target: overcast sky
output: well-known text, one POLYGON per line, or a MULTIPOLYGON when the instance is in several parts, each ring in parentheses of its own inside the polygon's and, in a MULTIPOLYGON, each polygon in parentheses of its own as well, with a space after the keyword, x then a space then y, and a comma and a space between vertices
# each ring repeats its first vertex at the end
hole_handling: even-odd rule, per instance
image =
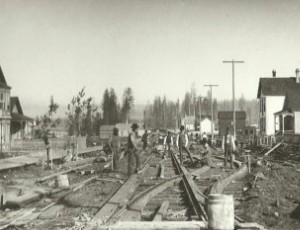
POLYGON ((32 116, 42 106, 47 109, 51 94, 60 105, 66 105, 77 92, 84 86, 88 95, 94 97, 97 103, 101 102, 105 88, 111 87, 115 89, 120 100, 125 87, 129 86, 134 90, 135 103, 144 104, 152 100, 157 95, 165 95, 170 99, 183 99, 185 92, 191 88, 191 84, 195 82, 198 94, 205 95, 208 88, 203 87, 204 84, 218 84, 213 93, 217 99, 232 99, 231 76, 231 64, 222 64, 223 60, 242 60, 246 63, 236 65, 236 97, 243 95, 248 99, 256 98, 259 77, 271 77, 272 68, 277 69, 277 76, 294 76, 296 67, 300 67, 300 1, 253 0, 249 1, 175 0, 144 1, 108 0, 0 0, 0 64, 8 83, 12 88, 11 95, 19 96, 25 113, 32 116))

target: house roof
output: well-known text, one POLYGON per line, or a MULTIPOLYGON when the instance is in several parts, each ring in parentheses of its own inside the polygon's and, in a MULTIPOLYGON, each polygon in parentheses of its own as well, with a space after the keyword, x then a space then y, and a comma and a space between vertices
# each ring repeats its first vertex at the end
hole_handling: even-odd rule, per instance
POLYGON ((1 67, 0 65, 0 88, 11 89, 11 87, 7 85, 7 83, 1 67))
POLYGON ((286 95, 282 111, 286 111, 290 112, 295 111, 300 111, 300 99, 299 101, 300 95, 300 89, 298 90, 291 90, 286 93, 286 95))
POLYGON ((11 113, 12 122, 19 121, 34 121, 34 119, 29 117, 22 114, 15 113, 11 113))
POLYGON ((300 84, 296 84, 296 78, 294 77, 290 77, 280 78, 274 77, 272 78, 260 78, 257 95, 257 98, 260 98, 261 94, 268 96, 285 96, 287 92, 292 91, 300 91, 300 84))
POLYGON ((16 106, 17 108, 18 114, 19 114, 23 115, 23 111, 18 97, 10 97, 10 109, 12 114, 12 112, 14 107, 16 106))
POLYGON ((13 122, 16 121, 34 121, 34 119, 30 117, 24 115, 23 112, 20 102, 18 97, 10 97, 10 104, 11 104, 10 108, 12 120, 13 122), (13 112, 13 109, 16 105, 17 111, 17 113, 13 112))
MULTIPOLYGON (((233 119, 233 111, 219 111, 218 114, 218 119, 233 119)), ((235 114, 236 115, 236 119, 246 119, 246 112, 244 111, 236 111, 235 114)))

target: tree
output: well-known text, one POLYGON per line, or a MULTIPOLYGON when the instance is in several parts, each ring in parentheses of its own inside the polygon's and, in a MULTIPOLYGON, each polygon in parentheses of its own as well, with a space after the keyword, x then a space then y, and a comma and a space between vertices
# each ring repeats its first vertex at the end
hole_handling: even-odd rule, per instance
POLYGON ((77 96, 73 97, 71 101, 68 105, 68 110, 66 114, 68 118, 69 126, 69 134, 72 135, 81 136, 79 135, 84 135, 88 132, 87 129, 91 128, 86 126, 82 126, 83 121, 87 116, 88 108, 91 102, 92 98, 90 97, 86 99, 85 98, 85 87, 84 86, 79 92, 77 96))
POLYGON ((127 124, 130 118, 130 110, 133 108, 134 104, 134 99, 132 89, 129 87, 125 89, 123 95, 123 103, 121 111, 122 112, 123 122, 124 120, 127 124))
POLYGON ((107 126, 110 122, 110 98, 109 91, 110 90, 106 89, 103 96, 102 108, 103 110, 103 120, 104 124, 107 124, 107 126))
POLYGON ((103 110, 103 118, 104 124, 111 125, 112 125, 116 124, 119 120, 119 109, 120 111, 117 101, 117 97, 115 92, 113 88, 109 89, 111 90, 106 89, 103 96, 102 108, 103 110))
POLYGON ((50 129, 50 128, 55 127, 61 123, 61 118, 53 119, 54 112, 55 114, 60 106, 58 104, 54 102, 54 100, 53 96, 51 96, 50 101, 50 103, 48 107, 49 108, 47 112, 43 115, 39 117, 37 116, 35 120, 36 120, 36 124, 39 128, 35 130, 35 137, 39 138, 43 137, 48 136, 50 129))
POLYGON ((116 94, 113 88, 110 89, 109 100, 109 106, 110 120, 109 124, 113 124, 112 125, 116 124, 119 120, 119 111, 118 107, 117 98, 116 94))

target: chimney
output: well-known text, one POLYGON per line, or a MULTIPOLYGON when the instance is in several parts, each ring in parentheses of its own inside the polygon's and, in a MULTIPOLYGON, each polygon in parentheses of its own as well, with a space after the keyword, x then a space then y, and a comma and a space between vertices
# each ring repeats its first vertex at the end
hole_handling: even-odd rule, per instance
POLYGON ((296 83, 300 83, 300 71, 298 67, 295 72, 296 74, 296 83))
POLYGON ((274 68, 272 71, 272 77, 275 78, 276 76, 276 70, 274 68))

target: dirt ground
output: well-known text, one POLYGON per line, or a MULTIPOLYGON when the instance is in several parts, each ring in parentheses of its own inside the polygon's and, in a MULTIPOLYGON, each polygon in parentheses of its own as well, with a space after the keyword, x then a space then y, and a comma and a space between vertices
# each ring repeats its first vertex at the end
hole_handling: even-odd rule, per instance
MULTIPOLYGON (((255 146, 247 147, 251 150, 252 162, 252 171, 251 175, 247 177, 247 184, 244 185, 248 188, 243 195, 243 201, 240 203, 239 208, 245 210, 244 215, 239 217, 248 222, 256 222, 264 226, 268 229, 280 230, 299 229, 300 221, 300 147, 298 146, 284 144, 262 160, 263 154, 269 149, 255 146)), ((102 206, 108 198, 113 195, 127 178, 127 156, 120 161, 120 168, 118 172, 113 171, 109 168, 105 168, 106 162, 98 162, 72 173, 68 174, 70 186, 94 176, 98 176, 99 180, 89 184, 78 191, 65 197, 58 205, 63 205, 63 208, 59 210, 55 218, 43 219, 36 219, 27 226, 9 229, 82 229, 92 218, 102 206), (82 171, 95 171, 91 174, 83 174, 82 171), (110 179, 113 181, 101 181, 101 179, 110 179)), ((60 170, 64 170, 59 164, 55 164, 53 170, 43 170, 42 166, 38 165, 27 166, 22 168, 5 171, 0 173, 0 179, 5 186, 15 187, 19 195, 25 194, 30 190, 54 185, 53 181, 41 184, 35 183, 36 179, 51 174, 60 170)), ((46 197, 27 206, 34 207, 41 208, 55 200, 55 197, 46 197)), ((4 219, 9 210, 0 210, 0 219, 4 219)), ((141 160, 143 163, 151 154, 144 153, 141 160)), ((194 151, 199 151, 198 146, 194 146, 194 151)), ((239 157, 243 159, 243 153, 239 157)))
POLYGON ((260 160, 268 149, 255 146, 249 147, 252 151, 252 174, 253 180, 247 185, 249 189, 244 194, 244 202, 242 202, 242 208, 246 210, 246 214, 243 218, 247 221, 252 222, 256 222, 263 225, 268 229, 273 229, 277 230, 282 229, 286 230, 293 229, 299 229, 300 223, 300 172, 300 163, 299 159, 300 153, 300 147, 298 146, 288 145, 284 144, 262 160, 260 160), (293 159, 294 164, 283 162, 291 160, 289 159, 293 159))
MULTIPOLYGON (((106 167, 108 162, 97 162, 71 173, 68 173, 68 177, 70 186, 77 184, 89 178, 97 176, 99 178, 94 183, 90 183, 79 190, 64 197, 57 205, 63 205, 63 208, 58 211, 55 218, 37 219, 22 227, 11 227, 6 229, 71 229, 75 230, 82 229, 92 218, 109 198, 114 194, 127 179, 127 164, 128 158, 124 157, 119 163, 119 171, 112 171, 110 167, 106 167)), ((17 195, 22 195, 32 190, 40 188, 54 187, 54 180, 50 180, 41 184, 36 184, 36 179, 66 169, 59 165, 54 163, 53 170, 44 170, 41 165, 33 165, 11 170, 1 172, 0 179, 2 181, 3 185, 16 188, 17 195)), ((36 202, 34 202, 26 206, 26 208, 35 207, 37 211, 46 206, 57 199, 60 196, 65 192, 61 192, 50 197, 46 197, 36 202)), ((7 209, 5 210, 0 210, 0 220, 5 218, 12 210, 7 209)), ((149 156, 149 154, 141 154, 141 160, 142 164, 149 156)))

